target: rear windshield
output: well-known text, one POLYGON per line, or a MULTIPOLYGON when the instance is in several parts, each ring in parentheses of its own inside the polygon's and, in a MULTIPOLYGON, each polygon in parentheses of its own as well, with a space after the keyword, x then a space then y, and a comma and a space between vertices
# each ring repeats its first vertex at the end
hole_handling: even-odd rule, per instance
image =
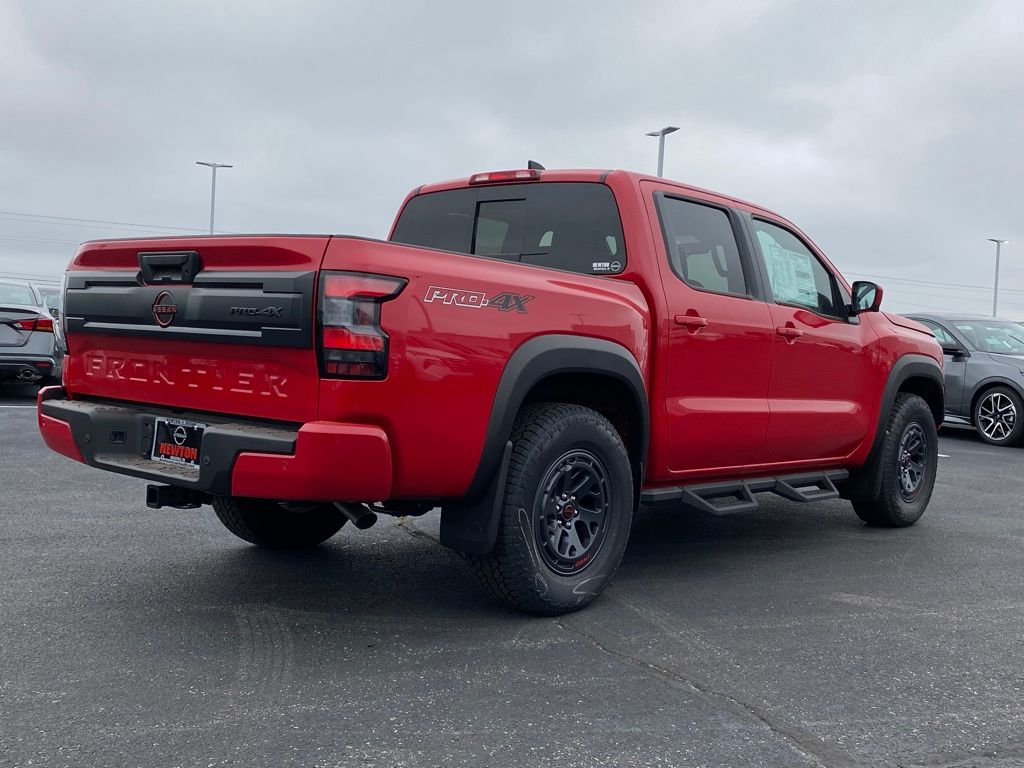
POLYGON ((37 302, 29 286, 15 283, 0 282, 0 304, 9 304, 26 305, 35 306, 37 302))
POLYGON ((59 287, 55 286, 35 284, 35 289, 45 304, 51 297, 60 295, 61 291, 59 287))
POLYGON ((625 254, 620 220, 611 189, 600 183, 551 182, 465 188, 420 195, 412 198, 402 211, 391 239, 396 242, 548 267, 586 274, 613 274, 621 272, 625 265, 625 254))

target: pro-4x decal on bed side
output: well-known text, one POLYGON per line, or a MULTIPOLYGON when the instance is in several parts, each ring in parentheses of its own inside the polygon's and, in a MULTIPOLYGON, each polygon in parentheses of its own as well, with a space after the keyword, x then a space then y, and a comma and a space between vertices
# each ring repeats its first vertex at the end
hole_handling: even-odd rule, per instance
POLYGON ((488 298, 484 292, 449 288, 437 286, 429 286, 423 300, 425 304, 439 302, 445 305, 452 305, 461 307, 480 308, 491 307, 503 312, 515 310, 520 313, 526 314, 526 304, 535 297, 529 295, 525 295, 508 292, 502 292, 488 298))
POLYGON ((525 305, 534 297, 530 296, 507 292, 503 292, 487 300, 487 306, 495 307, 502 311, 509 311, 514 310, 524 314, 527 312, 525 305))

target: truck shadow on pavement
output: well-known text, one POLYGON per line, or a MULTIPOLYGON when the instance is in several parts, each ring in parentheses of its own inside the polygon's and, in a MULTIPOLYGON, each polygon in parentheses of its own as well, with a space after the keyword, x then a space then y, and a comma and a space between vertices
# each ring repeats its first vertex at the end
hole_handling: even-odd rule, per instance
MULTIPOLYGON (((494 603, 482 593, 462 556, 441 546, 435 538, 436 512, 422 519, 397 521, 386 518, 367 533, 346 529, 323 546, 302 552, 274 551, 222 540, 184 567, 170 563, 156 575, 165 599, 196 600, 224 605, 271 604, 294 611, 375 616, 389 614, 438 619, 460 619, 481 614, 519 616, 494 603)), ((781 561, 826 560, 850 546, 850 537, 878 538, 880 533, 862 525, 845 502, 829 502, 801 508, 787 503, 772 504, 759 512, 729 517, 707 517, 674 509, 641 510, 613 587, 642 588, 647 581, 670 582, 685 590, 688 578, 705 579, 718 573, 753 584, 759 581, 757 562, 778 567, 781 561)))

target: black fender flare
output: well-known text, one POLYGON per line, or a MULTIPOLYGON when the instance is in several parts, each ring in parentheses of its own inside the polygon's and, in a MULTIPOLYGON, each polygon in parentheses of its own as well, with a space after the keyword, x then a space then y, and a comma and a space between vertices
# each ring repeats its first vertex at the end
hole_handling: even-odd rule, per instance
POLYGON ((618 344, 607 340, 563 334, 550 334, 532 338, 520 346, 508 360, 497 386, 478 467, 463 499, 442 505, 441 542, 445 545, 467 553, 484 554, 492 549, 496 538, 506 476, 512 445, 510 439, 515 419, 532 388, 549 376, 574 372, 604 375, 619 380, 631 392, 639 417, 637 437, 628 448, 634 468, 635 496, 639 493, 649 436, 649 406, 646 386, 638 363, 630 351, 618 344))
MULTIPOLYGON (((890 369, 883 391, 878 413, 876 430, 869 455, 860 469, 852 471, 850 480, 844 484, 843 496, 849 498, 856 496, 873 498, 880 492, 881 474, 877 458, 885 438, 888 419, 893 407, 896 397, 904 383, 913 378, 924 378, 932 381, 944 394, 944 381, 942 369, 936 360, 925 355, 911 353, 899 357, 890 369)), ((942 421, 944 406, 940 405, 937 411, 933 408, 933 414, 938 426, 942 421)))

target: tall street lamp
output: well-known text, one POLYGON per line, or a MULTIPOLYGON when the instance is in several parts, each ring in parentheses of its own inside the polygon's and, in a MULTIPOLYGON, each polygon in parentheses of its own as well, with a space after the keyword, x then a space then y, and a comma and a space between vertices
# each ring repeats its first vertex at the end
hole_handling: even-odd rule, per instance
POLYGON ((657 167, 657 176, 662 178, 663 172, 665 139, 666 135, 678 131, 680 127, 674 126, 666 126, 657 131, 650 132, 644 135, 659 138, 658 164, 657 167))
POLYGON ((211 236, 214 232, 215 205, 216 189, 216 180, 218 168, 229 168, 233 167, 232 165, 212 162, 197 161, 197 164, 211 168, 212 174, 211 187, 210 222, 209 229, 211 236))
POLYGON ((1009 244, 1010 241, 996 238, 988 238, 989 241, 996 244, 995 274, 993 300, 993 308, 992 313, 993 317, 997 317, 998 299, 998 293, 1001 247, 1004 244, 1009 244))

